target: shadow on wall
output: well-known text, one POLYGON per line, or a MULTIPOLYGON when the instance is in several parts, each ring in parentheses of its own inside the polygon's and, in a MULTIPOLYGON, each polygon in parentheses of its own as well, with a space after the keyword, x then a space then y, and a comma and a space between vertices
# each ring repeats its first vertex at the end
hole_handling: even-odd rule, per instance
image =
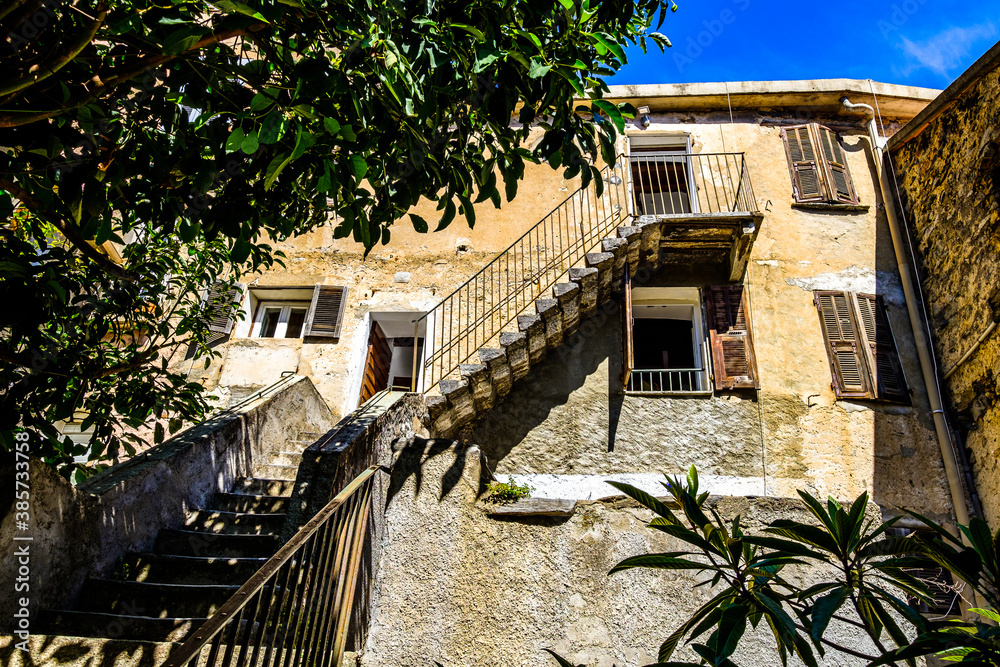
POLYGON ((493 467, 534 431, 551 418, 556 424, 553 435, 565 438, 569 437, 600 444, 613 452, 624 399, 620 377, 622 366, 620 307, 617 299, 612 299, 599 314, 582 323, 579 331, 560 347, 550 352, 543 362, 513 388, 511 394, 485 416, 474 423, 469 441, 479 445, 493 467), (603 367, 607 370, 607 383, 588 384, 587 379, 603 367))
MULTIPOLYGON (((439 455, 454 451, 454 460, 442 477, 439 500, 444 500, 460 482, 466 469, 468 449, 464 444, 454 440, 413 437, 401 443, 401 447, 392 467, 386 499, 386 508, 392 500, 403 488, 410 476, 414 477, 414 499, 419 495, 424 482, 423 469, 433 459, 439 455)), ((485 480, 481 479, 477 496, 485 492, 485 480)))

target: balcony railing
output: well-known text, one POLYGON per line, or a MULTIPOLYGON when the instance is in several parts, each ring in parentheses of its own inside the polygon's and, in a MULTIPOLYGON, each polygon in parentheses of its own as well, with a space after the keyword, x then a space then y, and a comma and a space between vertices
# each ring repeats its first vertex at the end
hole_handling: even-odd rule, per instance
POLYGON ((631 371, 625 388, 626 392, 634 394, 665 395, 675 394, 679 395, 708 394, 712 392, 710 385, 707 371, 703 368, 689 368, 685 369, 639 369, 631 371))
POLYGON ((652 215, 668 217, 726 213, 752 213, 758 210, 744 153, 709 153, 693 154, 662 151, 634 154, 629 157, 630 170, 636 215, 652 215))
POLYGON ((426 340, 430 342, 421 388, 428 391, 457 370, 459 365, 467 362, 478 349, 486 345, 570 269, 576 265, 630 216, 630 203, 626 180, 627 174, 623 156, 602 170, 603 192, 598 194, 596 182, 578 189, 491 262, 417 321, 426 320, 426 340))
POLYGON ((342 663, 371 507, 373 476, 382 468, 373 466, 357 477, 309 521, 183 644, 168 657, 164 667, 236 667, 266 665, 289 667, 337 666, 342 663))

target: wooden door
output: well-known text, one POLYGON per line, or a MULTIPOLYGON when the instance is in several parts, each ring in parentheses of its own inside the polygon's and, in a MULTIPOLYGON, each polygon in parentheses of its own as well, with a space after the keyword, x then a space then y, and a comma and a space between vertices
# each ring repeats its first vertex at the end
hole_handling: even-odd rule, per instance
POLYGON ((387 388, 392 354, 392 349, 383 331, 378 322, 373 322, 369 341, 360 397, 360 404, 363 404, 378 392, 387 388))

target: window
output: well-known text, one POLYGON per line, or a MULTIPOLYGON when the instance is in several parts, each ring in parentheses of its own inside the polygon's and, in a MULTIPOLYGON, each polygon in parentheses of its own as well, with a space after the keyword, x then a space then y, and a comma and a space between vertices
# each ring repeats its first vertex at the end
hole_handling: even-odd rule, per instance
POLYGON ((909 394, 893 337, 882 300, 875 295, 836 291, 815 291, 814 299, 820 319, 828 354, 833 380, 832 384, 838 398, 870 399, 904 403, 909 403, 909 394))
POLYGON ((426 321, 421 319, 424 313, 420 312, 393 312, 370 313, 370 328, 366 357, 360 380, 359 405, 363 404, 383 390, 410 391, 419 386, 420 374, 423 367, 422 360, 426 321), (415 370, 417 374, 414 382, 415 370))
POLYGON ((629 138, 629 157, 637 215, 661 215, 686 214, 698 211, 698 198, 691 195, 697 191, 691 161, 690 135, 655 136, 637 136, 629 138))
MULTIPOLYGON (((960 597, 951 573, 931 562, 925 562, 922 567, 901 567, 903 572, 923 582, 927 587, 930 593, 930 601, 924 601, 915 596, 907 594, 906 601, 909 606, 919 613, 936 617, 948 616, 961 614, 960 597)), ((897 538, 911 538, 932 532, 926 530, 891 527, 886 532, 887 536, 897 538)), ((918 553, 910 554, 919 557, 918 553)))
POLYGON ((625 392, 640 394, 712 394, 713 388, 720 391, 758 387, 757 375, 743 286, 709 286, 700 291, 696 288, 631 288, 631 281, 626 281, 623 312, 623 351, 625 392), (703 298, 706 306, 708 334, 706 338, 702 309, 703 298), (714 368, 714 384, 710 382, 709 358, 714 368))
POLYGON ((843 150, 836 134, 826 127, 814 123, 805 125, 783 128, 781 133, 785 148, 793 187, 795 203, 824 203, 854 205, 859 203, 843 150))
POLYGON ((289 302, 275 301, 263 301, 258 303, 256 315, 249 337, 270 338, 298 338, 302 337, 303 325, 310 306, 309 301, 293 301, 289 302))

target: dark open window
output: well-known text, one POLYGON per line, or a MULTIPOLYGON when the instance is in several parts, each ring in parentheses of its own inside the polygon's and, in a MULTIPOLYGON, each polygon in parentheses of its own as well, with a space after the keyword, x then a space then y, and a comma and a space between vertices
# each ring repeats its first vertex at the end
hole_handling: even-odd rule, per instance
POLYGON ((693 180, 689 138, 685 136, 652 136, 634 137, 630 139, 629 157, 636 211, 637 215, 673 215, 697 212, 697 197, 692 195, 696 190, 693 180))
POLYGON ((828 128, 816 123, 783 128, 781 133, 787 155, 795 203, 825 203, 855 205, 859 203, 847 163, 845 153, 836 134, 828 128))

